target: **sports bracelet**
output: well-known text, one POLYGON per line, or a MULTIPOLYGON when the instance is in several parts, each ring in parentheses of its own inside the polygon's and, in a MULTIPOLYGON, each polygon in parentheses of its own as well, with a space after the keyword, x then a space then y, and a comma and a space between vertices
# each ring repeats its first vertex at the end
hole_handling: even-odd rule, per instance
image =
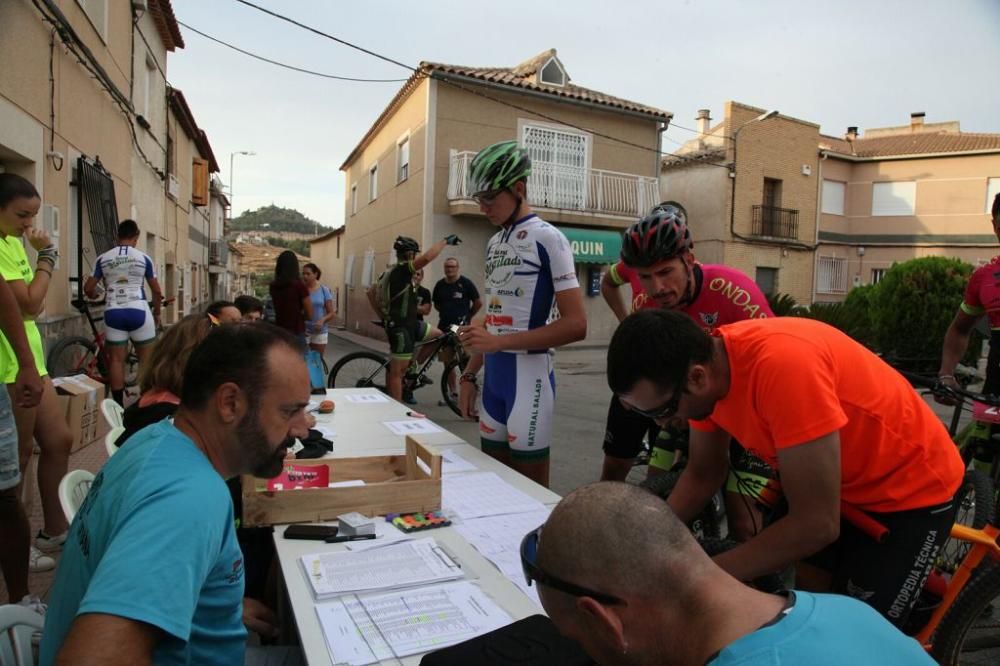
POLYGON ((47 273, 50 277, 51 279, 52 275, 52 271, 49 269, 36 266, 35 271, 35 273, 42 272, 47 273))
POLYGON ((942 375, 938 375, 938 379, 940 380, 945 379, 956 379, 955 375, 951 374, 946 374, 942 375))

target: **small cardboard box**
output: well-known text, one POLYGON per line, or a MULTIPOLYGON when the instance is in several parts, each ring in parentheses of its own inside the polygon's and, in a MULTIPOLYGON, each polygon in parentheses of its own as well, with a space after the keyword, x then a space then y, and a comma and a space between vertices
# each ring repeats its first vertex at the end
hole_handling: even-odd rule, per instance
POLYGON ((311 465, 328 467, 330 484, 361 480, 365 484, 328 488, 305 488, 269 492, 267 480, 246 475, 242 477, 243 514, 241 524, 245 526, 264 526, 288 523, 333 521, 341 514, 356 512, 369 516, 397 513, 427 512, 441 509, 441 456, 433 452, 423 444, 408 436, 406 440, 406 455, 400 455, 308 460, 295 460, 295 466, 311 465), (428 466, 429 474, 417 463, 418 458, 428 466))
POLYGON ((53 383, 64 405, 67 422, 73 435, 73 443, 70 451, 74 452, 104 437, 108 430, 108 426, 101 412, 100 405, 105 393, 105 385, 83 374, 74 376, 53 379, 53 383))

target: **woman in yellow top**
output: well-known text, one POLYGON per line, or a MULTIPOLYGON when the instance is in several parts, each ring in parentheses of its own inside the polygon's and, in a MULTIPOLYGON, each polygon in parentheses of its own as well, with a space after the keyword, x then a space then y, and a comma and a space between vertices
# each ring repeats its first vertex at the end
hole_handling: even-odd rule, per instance
MULTIPOLYGON (((42 203, 36 188, 27 180, 14 174, 4 173, 0 175, 0 272, 6 280, 21 310, 27 335, 39 374, 43 379, 43 392, 40 404, 32 408, 14 407, 18 435, 20 466, 23 475, 31 456, 33 439, 38 442, 41 453, 38 466, 38 485, 44 514, 44 528, 35 539, 37 547, 32 547, 30 565, 31 571, 43 571, 55 567, 54 560, 38 551, 55 552, 62 548, 68 526, 58 498, 58 486, 67 469, 72 437, 44 363, 44 352, 40 334, 34 319, 42 311, 57 255, 57 250, 44 231, 33 228, 33 222, 42 203), (33 271, 27 257, 22 239, 26 239, 39 254, 33 271)), ((8 341, 3 338, 0 350, 6 361, 0 365, 7 370, 2 380, 11 390, 18 366, 8 341)))

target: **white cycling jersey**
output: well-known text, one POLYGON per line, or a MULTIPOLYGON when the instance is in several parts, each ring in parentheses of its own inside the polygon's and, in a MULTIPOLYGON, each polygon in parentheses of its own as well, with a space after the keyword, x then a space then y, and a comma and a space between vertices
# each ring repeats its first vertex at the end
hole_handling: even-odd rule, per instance
POLYGON ((556 292, 578 287, 572 250, 565 236, 555 227, 535 215, 531 214, 498 231, 488 242, 485 265, 486 325, 489 333, 501 335, 530 330, 546 325, 551 319, 556 292))
POLYGON ((106 309, 131 308, 147 308, 145 289, 145 282, 156 277, 152 261, 145 253, 127 245, 120 245, 98 256, 93 277, 103 279, 107 290, 106 309))

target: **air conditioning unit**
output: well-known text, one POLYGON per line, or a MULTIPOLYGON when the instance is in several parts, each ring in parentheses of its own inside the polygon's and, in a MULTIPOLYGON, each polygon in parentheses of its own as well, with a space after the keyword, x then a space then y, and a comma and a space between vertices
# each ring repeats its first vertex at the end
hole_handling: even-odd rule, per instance
POLYGON ((179 181, 174 174, 169 174, 168 176, 167 193, 169 196, 176 200, 179 195, 179 181))

